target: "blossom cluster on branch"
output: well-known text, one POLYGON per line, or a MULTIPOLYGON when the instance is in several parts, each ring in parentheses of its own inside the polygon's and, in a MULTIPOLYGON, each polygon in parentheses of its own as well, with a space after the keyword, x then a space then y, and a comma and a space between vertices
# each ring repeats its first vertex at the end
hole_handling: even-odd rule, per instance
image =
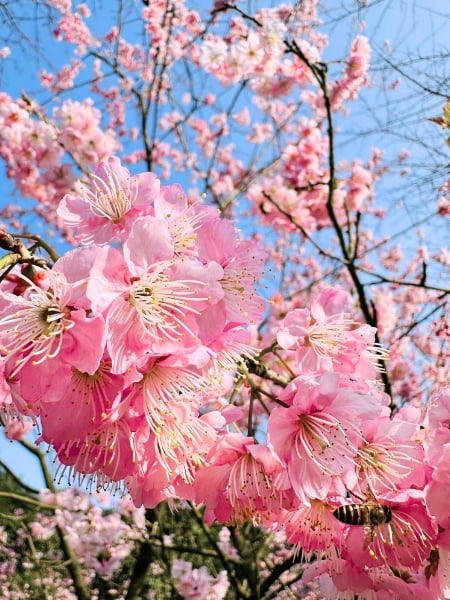
POLYGON ((42 440, 53 445, 62 464, 73 465, 78 472, 116 481, 126 478, 128 487, 148 506, 174 494, 163 494, 168 487, 191 483, 226 420, 216 411, 200 414, 202 405, 223 393, 225 373, 235 366, 234 360, 250 351, 242 324, 260 321, 265 303, 256 295, 253 284, 263 269, 264 254, 251 242, 237 240, 235 228, 209 208, 189 202, 179 185, 162 187, 154 174, 146 173, 133 177, 115 158, 99 164, 88 183, 80 185, 79 196, 66 195, 59 208, 60 217, 74 227, 74 236, 85 244, 68 252, 49 270, 35 270, 32 274, 10 273, 3 283, 0 330, 4 375, 12 390, 3 400, 3 405, 42 422, 42 440))
MULTIPOLYGON (((67 0, 48 0, 58 16, 54 39, 74 47, 74 56, 56 72, 40 71, 40 83, 52 99, 52 109, 23 94, 19 99, 0 93, 0 154, 19 193, 37 200, 36 214, 76 246, 58 258, 41 237, 21 234, 23 209, 8 205, 1 210, 0 246, 7 252, 0 260, 0 409, 9 439, 20 439, 33 425, 58 458, 58 476, 100 488, 128 490, 137 507, 201 505, 205 522, 241 526, 249 522, 272 535, 285 535, 303 569, 299 594, 311 585, 325 598, 373 600, 448 599, 450 587, 450 524, 445 497, 449 486, 450 402, 445 304, 449 294, 442 268, 450 263, 446 248, 429 250, 421 228, 415 232, 416 247, 408 252, 397 242, 417 224, 385 236, 383 221, 393 207, 377 201, 377 187, 389 170, 382 151, 374 147, 366 158, 343 152, 335 140, 361 90, 369 86, 370 44, 364 35, 354 37, 343 60, 324 60, 329 38, 321 32, 316 0, 246 13, 237 3, 215 2, 207 20, 181 0, 129 3, 130 16, 119 9, 117 23, 100 36, 89 24, 90 7, 67 0), (90 98, 66 98, 89 70, 90 98), (196 189, 167 182, 175 171, 189 172, 196 189), (261 278, 271 271, 273 278, 263 293, 261 278), (146 165, 135 175, 123 165, 146 165), (125 34, 132 23, 141 35, 125 34)), ((173 586, 182 597, 222 598, 233 583, 232 570, 213 574, 182 559, 172 564, 173 586)), ((80 554, 85 550, 78 538, 86 523, 67 515, 58 523, 80 554)), ((440 224, 448 212, 448 182, 423 222, 440 224)), ((402 150, 394 163, 406 177, 409 152, 402 150)), ((104 562, 105 576, 111 577, 121 559, 104 562)), ((96 546, 87 567, 101 573, 96 546)), ((35 537, 47 535, 34 523, 35 537)))
POLYGON ((309 308, 292 309, 277 326, 274 343, 260 356, 243 326, 261 322, 265 303, 255 292, 255 282, 263 270, 264 254, 254 242, 239 240, 233 226, 213 210, 188 199, 179 185, 163 186, 153 172, 132 176, 116 157, 98 164, 93 174, 60 202, 58 214, 82 245, 58 259, 51 270, 36 266, 12 269, 1 284, 0 343, 3 352, 2 407, 8 422, 23 415, 40 424, 41 440, 53 446, 61 464, 82 478, 88 476, 100 486, 124 482, 136 504, 153 507, 163 500, 191 500, 204 505, 206 521, 244 523, 247 519, 273 529, 286 528, 288 539, 309 556, 322 556, 305 571, 305 581, 323 569, 338 589, 345 571, 347 590, 375 589, 412 597, 418 589, 439 590, 441 568, 448 577, 447 567, 437 559, 423 571, 436 548, 446 556, 448 516, 441 508, 441 496, 449 475, 443 457, 449 446, 450 395, 444 390, 433 397, 425 417, 410 405, 390 417, 390 398, 380 387, 379 375, 387 353, 375 340, 376 329, 352 318, 350 294, 339 288, 326 286, 309 308), (349 503, 354 511, 373 506, 387 506, 389 517, 380 523, 339 520, 339 508, 349 503), (267 418, 267 440, 253 418, 253 409, 259 400, 267 418))
MULTIPOLYGON (((346 114, 363 89, 373 84, 369 75, 371 49, 367 37, 358 34, 342 60, 325 62, 330 40, 323 32, 316 0, 309 0, 294 6, 282 5, 247 15, 239 6, 225 3, 214 6, 209 22, 187 3, 173 0, 169 9, 163 1, 144 8, 131 2, 134 19, 122 19, 100 36, 88 5, 52 0, 56 23, 53 33, 56 43, 72 47, 75 55, 56 72, 40 71, 40 83, 51 95, 51 102, 40 103, 25 93, 18 100, 3 92, 0 96, 0 153, 7 166, 7 173, 21 195, 37 200, 32 210, 10 203, 0 209, 0 217, 18 231, 28 230, 23 213, 31 210, 48 224, 64 227, 55 210, 66 193, 74 195, 74 181, 123 147, 123 162, 143 164, 165 181, 175 171, 189 172, 197 188, 189 193, 200 201, 202 192, 208 192, 209 200, 228 216, 239 219, 241 198, 246 200, 259 236, 276 239, 265 247, 276 269, 285 270, 279 290, 285 298, 288 290, 298 290, 304 305, 308 300, 309 282, 328 278, 348 289, 367 278, 370 282, 370 307, 364 309, 366 322, 377 327, 391 351, 391 380, 393 393, 404 401, 424 400, 433 386, 445 383, 443 339, 436 335, 445 300, 442 272, 449 260, 445 247, 431 252, 417 229, 418 248, 406 257, 403 248, 384 234, 374 235, 386 214, 386 206, 376 202, 376 186, 390 169, 382 150, 374 148, 368 158, 349 156, 337 151, 335 140, 346 114), (74 99, 66 97, 82 84, 82 77, 87 78, 90 96, 74 99), (407 364, 424 360, 423 377, 408 375, 407 364), (336 243, 318 242, 318 236, 325 230, 339 230, 336 243), (436 318, 431 329, 425 325, 434 314, 436 318), (351 265, 354 273, 350 278, 345 265, 351 265), (302 269, 283 268, 301 263, 302 269), (132 22, 140 31, 127 30, 132 22)), ((449 213, 446 186, 437 203, 432 203, 430 217, 449 213)), ((396 165, 407 170, 407 151, 400 151, 396 165)), ((72 233, 69 227, 62 229, 69 240, 72 233)), ((271 314, 276 320, 281 316, 275 309, 271 314)))

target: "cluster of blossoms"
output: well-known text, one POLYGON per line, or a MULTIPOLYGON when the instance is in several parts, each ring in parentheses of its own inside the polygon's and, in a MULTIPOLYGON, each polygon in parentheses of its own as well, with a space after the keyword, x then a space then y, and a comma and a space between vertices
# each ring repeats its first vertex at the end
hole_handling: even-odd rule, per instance
POLYGON ((326 597, 344 598, 349 593, 365 598, 447 598, 450 591, 450 571, 447 505, 444 495, 450 480, 440 469, 440 458, 447 452, 450 390, 446 388, 434 394, 425 414, 416 406, 408 405, 392 414, 377 384, 372 360, 385 358, 382 350, 372 343, 373 328, 349 323, 345 316, 345 293, 326 289, 311 306, 311 310, 297 309, 289 313, 279 327, 277 337, 279 345, 289 351, 295 371, 303 374, 291 382, 279 396, 288 406, 274 409, 269 418, 268 437, 277 453, 283 459, 296 496, 294 503, 281 513, 280 522, 284 523, 288 539, 304 552, 322 556, 324 560, 309 565, 302 580, 305 584, 319 577, 322 591, 326 597), (369 510, 381 508, 384 519, 372 521, 369 510), (336 507, 331 516, 329 506, 336 507))
MULTIPOLYGON (((322 129, 320 120, 302 118, 298 124, 298 138, 286 144, 282 152, 282 160, 279 167, 272 170, 271 174, 250 187, 248 195, 254 205, 255 212, 261 209, 263 213, 262 220, 273 225, 278 230, 294 232, 300 228, 308 234, 330 225, 330 217, 327 209, 329 172, 327 155, 328 140, 322 129)), ((343 161, 337 164, 339 175, 333 195, 334 209, 338 221, 345 223, 348 216, 348 209, 354 211, 373 212, 372 206, 374 185, 380 175, 378 165, 371 160, 364 164, 358 159, 349 163, 343 161)))
MULTIPOLYGON (((266 363, 279 373, 296 375, 278 392, 267 419, 267 441, 263 444, 248 436, 231 432, 218 440, 209 464, 198 475, 196 481, 202 483, 194 499, 205 504, 207 518, 224 522, 250 519, 274 530, 284 527, 288 541, 298 546, 304 556, 322 558, 307 567, 301 582, 307 584, 318 577, 325 598, 346 598, 350 594, 365 599, 447 598, 450 588, 446 502, 439 492, 445 495, 449 479, 440 458, 448 443, 448 390, 435 394, 424 416, 419 408, 410 405, 391 414, 390 399, 382 390, 379 381, 380 363, 386 360, 386 352, 375 343, 375 328, 352 321, 348 311, 350 296, 340 288, 325 288, 309 308, 292 309, 274 331, 278 344, 276 356, 265 355, 266 363), (384 516, 381 521, 373 520, 370 510, 380 510, 384 516), (206 481, 214 484, 206 490, 206 481)), ((273 385, 265 388, 268 396, 275 391, 273 385)))
MULTIPOLYGON (((444 495, 450 486, 449 392, 444 388, 433 395, 425 416, 413 402, 402 408, 382 391, 379 374, 386 355, 376 341, 376 329, 353 319, 351 296, 337 287, 323 289, 308 306, 287 304, 274 320, 266 320, 263 344, 255 332, 263 317, 264 303, 255 292, 255 283, 262 272, 265 255, 254 243, 241 240, 232 224, 187 196, 178 185, 163 186, 152 172, 133 176, 111 155, 126 132, 134 142, 139 132, 127 130, 126 106, 138 96, 144 117, 148 101, 163 107, 152 125, 165 131, 165 140, 125 157, 129 163, 149 158, 168 175, 171 166, 193 168, 219 202, 244 188, 258 218, 283 234, 308 235, 333 224, 329 210, 351 241, 358 266, 372 274, 370 251, 379 244, 359 228, 361 214, 384 215, 373 207, 373 185, 382 172, 381 157, 376 151, 369 160, 336 161, 334 174, 331 168, 332 143, 323 99, 328 94, 332 111, 344 111, 367 82, 370 48, 366 37, 356 37, 340 76, 322 86, 314 74, 320 71, 327 39, 311 27, 316 18, 315 0, 260 11, 255 21, 233 16, 226 36, 205 31, 198 14, 176 0, 168 12, 167 2, 152 2, 141 11, 148 47, 125 41, 114 26, 100 42, 87 25, 89 10, 83 3, 73 10, 71 0, 50 0, 62 14, 55 36, 75 45, 78 56, 95 49, 93 92, 102 99, 112 127, 103 133, 94 103, 65 101, 54 109, 52 122, 38 106, 0 94, 0 152, 21 194, 38 199, 48 222, 58 220, 82 246, 65 254, 49 271, 37 267, 11 271, 0 284, 1 405, 10 438, 21 437, 31 422, 39 425, 42 441, 54 447, 63 469, 97 481, 99 487, 124 483, 138 506, 153 507, 162 501, 190 500, 204 506, 207 521, 237 524, 250 520, 277 533, 282 530, 307 558, 320 558, 306 567, 301 585, 315 585, 326 598, 373 600, 450 597, 450 524, 444 495), (244 82, 254 97, 253 113, 233 99, 228 112, 214 113, 215 96, 185 97, 172 113, 169 80, 159 76, 162 63, 165 76, 180 58, 229 87, 244 82), (246 168, 228 137, 235 125, 262 162, 246 168), (95 172, 76 186, 67 155, 83 170, 98 162, 95 172), (308 110, 300 117, 290 95, 294 90, 308 110), (201 119, 196 109, 200 101, 205 109, 201 119), (28 424, 15 420, 17 414, 29 418, 28 424), (108 67, 119 77, 112 84, 108 67), (277 148, 271 156, 264 147, 277 148)), ((441 291, 381 286, 372 298, 379 334, 396 341, 391 372, 393 396, 410 401, 419 386, 411 370, 408 334, 425 302, 439 302, 441 291)), ((179 561, 173 571, 180 595, 226 594, 226 581, 179 561)), ((54 94, 71 88, 86 61, 74 60, 55 74, 41 72, 41 84, 54 94)), ((309 257, 296 277, 297 290, 326 279, 326 269, 309 257)), ((404 273, 404 280, 426 281, 427 250, 421 248, 404 273)), ((449 333, 443 324, 439 338, 415 344, 426 357, 445 357, 440 341, 449 333)), ((395 246, 377 257, 388 273, 399 273, 403 257, 395 246)), ((444 385, 445 373, 436 362, 426 373, 435 388, 444 385)), ((117 560, 89 566, 110 576, 123 556, 118 549, 117 560)), ((86 550, 77 539, 88 525, 79 522, 73 542, 80 554, 86 550)), ((227 8, 218 1, 212 22, 227 8)), ((444 197, 439 203, 441 215, 448 212, 444 197)), ((297 265, 303 255, 296 238, 297 265)), ((48 534, 34 523, 35 536, 48 534)))
POLYGON ((32 197, 41 203, 41 215, 49 222, 56 221, 56 216, 54 210, 61 199, 71 188, 75 180, 72 166, 68 161, 63 163, 64 156, 70 155, 77 165, 83 169, 92 166, 111 155, 119 146, 112 130, 105 131, 100 127, 101 114, 89 98, 82 102, 67 100, 53 110, 52 119, 47 118, 41 108, 33 102, 22 99, 15 101, 5 93, 0 93, 0 155, 7 165, 7 175, 15 181, 17 188, 24 197, 32 197))
MULTIPOLYGON (((70 579, 65 577, 64 558, 60 551, 53 551, 55 540, 61 532, 80 561, 83 577, 89 585, 92 600, 102 598, 102 585, 114 580, 114 598, 125 599, 129 574, 125 564, 141 542, 149 540, 145 524, 145 512, 143 508, 136 508, 129 497, 124 497, 112 504, 110 496, 104 492, 89 494, 73 487, 54 493, 43 489, 39 494, 39 501, 44 509, 30 518, 22 507, 15 510, 15 518, 20 524, 14 532, 0 526, 0 595, 3 600, 28 600, 35 597, 32 586, 27 582, 32 580, 44 589, 48 596, 57 600, 75 600, 79 598, 70 579), (34 543, 34 552, 27 548, 31 535, 34 543)), ((216 577, 211 576, 206 567, 194 568, 192 563, 176 558, 172 564, 165 565, 166 571, 170 569, 175 588, 181 597, 191 600, 220 600, 225 597, 229 585, 226 572, 221 570, 216 577)), ((236 558, 236 550, 228 543, 229 529, 223 528, 219 535, 223 540, 219 543, 224 552, 236 558)), ((145 598, 151 600, 159 598, 158 593, 150 584, 145 598)), ((157 561, 151 564, 152 573, 161 574, 162 565, 157 561)), ((173 544, 172 536, 165 536, 164 543, 167 552, 173 544)))
POLYGON ((181 597, 187 600, 201 600, 205 599, 212 600, 222 600, 226 595, 229 585, 226 571, 222 571, 218 574, 217 578, 213 578, 209 573, 206 567, 192 568, 192 563, 181 559, 176 559, 173 564, 171 572, 177 592, 181 597))
POLYGON ((335 110, 342 107, 344 101, 350 99, 354 99, 358 94, 361 87, 367 85, 367 75, 369 67, 371 49, 367 38, 363 36, 357 36, 353 41, 347 67, 346 68, 341 79, 334 84, 330 98, 332 105, 335 110))
MULTIPOLYGON (((183 101, 185 113, 161 108, 156 124, 169 142, 153 141, 152 160, 168 176, 171 168, 186 169, 186 161, 202 177, 206 166, 215 154, 215 167, 209 170, 209 186, 216 197, 224 197, 244 183, 257 212, 262 205, 268 216, 264 220, 285 230, 292 226, 282 211, 288 213, 308 231, 331 224, 326 212, 328 171, 327 164, 328 143, 323 126, 324 114, 323 95, 305 61, 311 64, 321 61, 328 42, 327 36, 315 30, 318 23, 316 0, 258 11, 256 17, 261 26, 255 28, 243 17, 233 16, 226 34, 209 32, 205 34, 200 14, 190 9, 180 0, 174 1, 170 17, 163 2, 142 9, 142 24, 148 35, 149 48, 126 40, 113 28, 99 40, 89 28, 90 11, 84 3, 72 8, 72 2, 55 0, 50 3, 61 13, 55 33, 56 38, 75 45, 75 55, 102 52, 106 60, 94 60, 92 90, 105 105, 104 113, 109 119, 105 133, 98 127, 100 115, 86 100, 82 103, 67 101, 56 107, 51 121, 41 108, 7 98, 8 102, 24 109, 24 114, 13 112, 18 125, 4 130, 4 157, 10 165, 8 175, 15 180, 20 192, 45 204, 59 200, 73 182, 73 174, 68 164, 61 164, 64 152, 69 153, 81 167, 91 167, 118 149, 117 137, 136 140, 137 129, 128 126, 127 112, 141 81, 147 86, 142 96, 162 105, 172 106, 168 99, 160 100, 159 95, 165 93, 166 81, 157 87, 151 84, 158 76, 158 60, 174 69, 180 59, 190 61, 193 68, 229 87, 246 80, 255 99, 252 120, 248 116, 247 102, 230 115, 207 111, 207 118, 191 115, 190 104, 195 100, 187 92, 183 101), (235 144, 226 139, 236 126, 257 154, 283 130, 283 138, 277 144, 284 149, 281 157, 273 157, 274 167, 261 185, 243 181, 242 159, 235 144), (288 95, 298 88, 312 118, 299 117, 294 111, 288 95), (175 138, 182 122, 192 149, 188 157, 175 138), (121 75, 114 84, 109 85, 110 75, 105 70, 113 53, 121 75), (295 38, 298 50, 305 59, 287 50, 286 41, 295 38), (44 145, 47 149, 44 162, 40 150, 44 145), (30 118, 30 113, 40 116, 40 122, 30 118), (168 30, 174 31, 168 40, 168 30)), ((329 88, 334 110, 342 110, 344 101, 353 100, 367 80, 370 50, 366 37, 359 36, 351 47, 346 66, 329 88)), ((85 63, 74 57, 56 73, 40 72, 42 86, 56 94, 73 88, 85 63)), ((339 178, 339 186, 335 193, 337 207, 344 214, 343 202, 355 193, 352 173, 339 178)), ((359 166, 357 178, 365 180, 356 192, 360 204, 370 191, 373 175, 368 167, 359 166)), ((144 150, 137 150, 125 156, 129 163, 146 159, 144 150)), ((215 99, 214 93, 204 97, 205 106, 213 106, 215 99)))
POLYGON ((260 321, 265 304, 254 291, 254 282, 263 270, 264 254, 251 242, 238 240, 232 224, 221 220, 215 210, 190 202, 179 185, 163 187, 152 172, 132 177, 116 157, 99 164, 88 182, 79 185, 78 194, 64 196, 57 213, 83 245, 59 258, 52 270, 36 269, 31 279, 19 271, 2 282, 0 305, 0 345, 2 350, 4 379, 2 405, 11 413, 16 412, 39 420, 42 430, 41 440, 53 445, 62 464, 98 478, 98 482, 126 480, 137 504, 155 505, 166 497, 174 497, 176 487, 191 484, 227 419, 220 411, 200 412, 205 403, 221 396, 230 384, 228 375, 242 355, 250 351, 243 325, 260 321))
POLYGON ((95 496, 96 503, 86 494, 71 487, 55 494, 44 489, 40 494, 40 500, 46 505, 56 507, 52 516, 42 515, 27 525, 35 539, 46 540, 55 534, 57 526, 66 537, 76 555, 80 557, 83 566, 92 577, 96 574, 104 578, 111 578, 120 568, 124 558, 129 555, 136 541, 146 537, 144 510, 136 508, 125 498, 118 502, 114 511, 106 510, 109 505, 103 503, 106 499, 100 493, 95 496))
MULTIPOLYGON (((450 479, 445 459, 450 442, 448 427, 450 408, 448 393, 444 391, 430 404, 425 420, 411 405, 390 416, 390 399, 379 386, 379 369, 387 354, 375 341, 376 328, 356 322, 349 312, 351 297, 339 287, 325 287, 309 308, 294 308, 271 332, 277 342, 277 354, 266 353, 262 372, 255 371, 267 393, 266 442, 259 441, 248 428, 249 408, 245 387, 240 394, 242 406, 230 405, 224 398, 230 393, 237 364, 243 369, 255 351, 243 326, 260 323, 265 305, 253 288, 264 267, 264 255, 255 243, 238 240, 235 228, 213 210, 189 200, 179 185, 162 186, 154 173, 131 176, 116 157, 98 164, 91 177, 62 199, 57 213, 82 246, 66 253, 50 270, 14 271, 2 281, 0 301, 0 345, 3 357, 2 407, 8 416, 22 414, 41 424, 41 440, 53 446, 62 465, 103 485, 124 481, 136 505, 154 506, 163 500, 191 500, 204 505, 208 522, 238 523, 249 520, 276 530, 285 528, 289 542, 298 545, 307 556, 318 555, 323 559, 307 569, 305 578, 320 575, 326 586, 359 594, 361 598, 408 598, 425 591, 438 599, 448 585, 448 515, 441 509, 442 481, 450 479), (339 508, 347 504, 390 507, 383 523, 339 520, 339 508)), ((203 574, 191 572, 189 586, 203 574)))

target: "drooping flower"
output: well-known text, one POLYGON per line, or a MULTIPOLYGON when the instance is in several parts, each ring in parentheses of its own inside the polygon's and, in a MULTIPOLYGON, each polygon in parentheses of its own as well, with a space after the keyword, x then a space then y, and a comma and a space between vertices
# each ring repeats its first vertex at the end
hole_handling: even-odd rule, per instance
POLYGON ((314 555, 317 559, 330 558, 337 558, 340 545, 341 534, 339 525, 333 515, 329 503, 311 499, 310 506, 301 505, 291 510, 282 511, 280 518, 280 522, 285 528, 288 542, 296 545, 298 549, 304 553, 306 559, 314 555))
MULTIPOLYGON (((129 397, 134 413, 145 415, 145 423, 141 422, 136 438, 136 451, 146 457, 147 462, 156 462, 165 473, 165 488, 179 476, 183 482, 189 484, 193 482, 196 471, 204 465, 206 457, 217 437, 217 428, 224 426, 225 420, 217 413, 199 414, 199 409, 203 402, 201 392, 205 382, 198 372, 191 368, 174 365, 163 360, 157 361, 151 359, 142 369, 143 377, 130 393, 129 397), (147 445, 153 445, 150 450, 147 445)), ((149 471, 149 465, 144 471, 149 471)))
POLYGON ((282 463, 269 445, 257 444, 253 438, 234 433, 227 433, 218 439, 210 456, 210 463, 198 472, 194 483, 195 497, 198 502, 204 502, 207 510, 207 519, 222 522, 230 521, 240 523, 249 519, 256 523, 269 517, 270 513, 279 513, 283 505, 283 493, 274 487, 274 478, 282 468, 282 463))
POLYGON ((69 471, 71 480, 78 476, 78 480, 96 480, 98 488, 110 485, 111 482, 119 482, 136 470, 136 458, 130 424, 126 415, 116 420, 111 420, 96 430, 88 432, 76 439, 52 442, 62 467, 63 472, 69 471))
POLYGON ((245 450, 232 465, 230 470, 227 488, 227 497, 233 509, 233 519, 240 523, 250 518, 254 523, 269 518, 272 513, 278 513, 283 503, 283 495, 273 484, 275 474, 281 471, 282 463, 269 445, 249 443, 245 445, 245 450))
MULTIPOLYGON (((35 377, 39 377, 41 390, 40 415, 43 433, 41 438, 49 443, 60 443, 68 440, 81 438, 89 432, 95 431, 107 426, 111 420, 115 420, 124 412, 126 405, 122 400, 122 393, 125 386, 125 377, 110 373, 110 365, 103 361, 95 373, 89 374, 64 364, 35 373, 35 377)), ((21 389, 25 396, 27 389, 22 385, 21 389)), ((27 377, 33 377, 33 373, 29 372, 27 377)))

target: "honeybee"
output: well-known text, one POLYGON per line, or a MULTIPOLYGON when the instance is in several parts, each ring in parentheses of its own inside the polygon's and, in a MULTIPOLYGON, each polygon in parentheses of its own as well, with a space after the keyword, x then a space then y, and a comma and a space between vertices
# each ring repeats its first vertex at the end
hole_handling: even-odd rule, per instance
POLYGON ((360 503, 344 505, 340 506, 333 511, 333 515, 340 521, 346 524, 365 527, 365 536, 363 548, 367 549, 376 536, 376 527, 390 523, 392 519, 392 511, 389 506, 380 504, 375 498, 371 496, 360 503))
POLYGON ((340 521, 346 524, 353 525, 361 525, 371 527, 389 523, 392 519, 392 512, 389 506, 380 504, 373 499, 357 504, 341 505, 333 511, 333 515, 340 521))

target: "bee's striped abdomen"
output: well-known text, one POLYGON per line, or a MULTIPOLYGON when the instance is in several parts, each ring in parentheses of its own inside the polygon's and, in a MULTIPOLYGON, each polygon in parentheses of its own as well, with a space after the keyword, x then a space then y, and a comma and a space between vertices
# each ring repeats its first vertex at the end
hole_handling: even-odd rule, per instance
POLYGON ((391 509, 387 506, 379 504, 375 502, 365 502, 367 503, 343 505, 337 508, 333 511, 333 515, 341 522, 351 525, 362 525, 372 527, 390 522, 392 518, 392 514, 391 509))

